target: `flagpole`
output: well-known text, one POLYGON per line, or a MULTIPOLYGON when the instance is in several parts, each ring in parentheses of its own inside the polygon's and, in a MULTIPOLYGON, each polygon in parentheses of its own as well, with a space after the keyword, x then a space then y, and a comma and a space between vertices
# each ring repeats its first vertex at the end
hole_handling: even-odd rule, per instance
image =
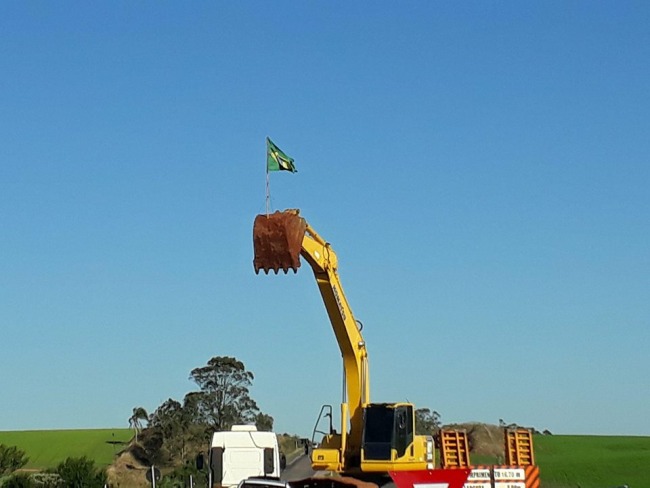
POLYGON ((270 211, 270 181, 268 168, 268 164, 267 163, 266 178, 266 214, 268 218, 270 211))

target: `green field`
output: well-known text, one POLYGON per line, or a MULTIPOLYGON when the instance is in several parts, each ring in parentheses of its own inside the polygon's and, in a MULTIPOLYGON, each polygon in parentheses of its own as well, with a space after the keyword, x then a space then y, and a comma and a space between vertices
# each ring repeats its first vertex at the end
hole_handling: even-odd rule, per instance
MULTIPOLYGON (((650 488, 650 437, 610 436, 538 436, 534 437, 534 450, 537 463, 540 467, 542 488, 610 488, 627 485, 631 488, 650 488)), ((122 449, 123 443, 131 439, 133 431, 126 429, 95 429, 89 430, 16 431, 0 432, 0 444, 15 445, 24 450, 30 458, 27 469, 43 469, 52 468, 68 457, 88 456, 99 466, 106 466, 111 463, 114 455, 122 449)), ((473 459, 475 463, 494 461, 486 459, 473 459)))
POLYGON ((18 447, 26 452, 30 460, 24 469, 33 469, 42 470, 55 467, 62 461, 69 457, 80 457, 84 456, 93 459, 98 466, 107 466, 111 464, 115 453, 120 451, 124 443, 129 441, 133 436, 133 430, 119 428, 117 429, 64 430, 27 431, 8 431, 0 432, 0 444, 18 447))
POLYGON ((535 456, 541 471, 542 488, 608 488, 627 485, 631 488, 650 488, 650 437, 608 436, 556 436, 535 436, 534 442, 535 456))
MULTIPOLYGON (((614 488, 625 485, 631 488, 650 488, 650 437, 614 436, 572 436, 554 435, 550 436, 536 435, 534 439, 534 451, 536 463, 540 467, 541 488, 614 488)), ((497 458, 486 456, 471 456, 471 462, 476 465, 487 465, 498 464, 497 458)))

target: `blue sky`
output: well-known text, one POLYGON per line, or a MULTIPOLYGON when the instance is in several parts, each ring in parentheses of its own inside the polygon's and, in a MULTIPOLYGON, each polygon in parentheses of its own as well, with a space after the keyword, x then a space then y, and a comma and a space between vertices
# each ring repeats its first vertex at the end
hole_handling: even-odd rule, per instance
POLYGON ((298 174, 271 174, 272 209, 298 208, 339 254, 341 280, 369 347, 372 401, 406 401, 441 412, 443 422, 506 420, 566 434, 650 434, 650 299, 650 142, 650 6, 645 2, 7 2, 0 3, 0 324, 2 351, 0 355, 0 430, 124 427, 135 405, 152 411, 168 398, 180 399, 194 388, 188 373, 215 355, 235 355, 256 375, 252 393, 262 410, 275 418, 276 431, 310 435, 320 404, 341 402, 341 365, 338 349, 309 266, 289 276, 255 276, 252 265, 252 222, 265 208, 265 136, 269 136, 297 162, 298 174))

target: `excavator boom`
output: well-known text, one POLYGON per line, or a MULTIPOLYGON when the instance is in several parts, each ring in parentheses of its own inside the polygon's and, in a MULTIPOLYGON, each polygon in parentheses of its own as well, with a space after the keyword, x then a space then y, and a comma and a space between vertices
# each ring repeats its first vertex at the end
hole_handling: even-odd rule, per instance
POLYGON ((341 352, 345 374, 346 398, 341 405, 341 418, 342 426, 340 434, 332 436, 331 444, 338 446, 332 448, 329 453, 339 452, 333 457, 323 461, 323 465, 340 471, 345 463, 358 463, 363 431, 363 408, 369 401, 369 389, 367 355, 365 344, 358 324, 353 315, 342 288, 337 271, 338 263, 337 256, 326 241, 300 216, 298 210, 288 210, 267 215, 258 215, 254 222, 253 232, 254 254, 254 267, 257 274, 261 270, 268 274, 270 270, 276 273, 281 270, 287 273, 290 268, 296 272, 300 264, 300 256, 310 264, 313 272, 341 352))

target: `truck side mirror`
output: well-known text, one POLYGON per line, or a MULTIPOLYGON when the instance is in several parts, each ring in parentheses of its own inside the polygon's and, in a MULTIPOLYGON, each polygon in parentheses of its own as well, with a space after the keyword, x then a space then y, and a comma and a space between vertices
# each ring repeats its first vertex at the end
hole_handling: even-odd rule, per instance
POLYGON ((284 453, 281 453, 280 456, 280 469, 283 470, 285 469, 287 464, 286 457, 284 453))

